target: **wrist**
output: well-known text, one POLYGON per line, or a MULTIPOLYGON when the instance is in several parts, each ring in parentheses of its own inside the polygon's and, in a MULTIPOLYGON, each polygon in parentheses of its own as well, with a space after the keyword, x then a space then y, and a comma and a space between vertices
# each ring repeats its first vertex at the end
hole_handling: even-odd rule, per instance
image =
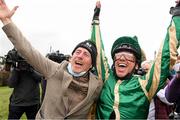
POLYGON ((4 26, 5 25, 6 25, 12 22, 10 18, 3 18, 5 19, 1 19, 1 20, 4 26))

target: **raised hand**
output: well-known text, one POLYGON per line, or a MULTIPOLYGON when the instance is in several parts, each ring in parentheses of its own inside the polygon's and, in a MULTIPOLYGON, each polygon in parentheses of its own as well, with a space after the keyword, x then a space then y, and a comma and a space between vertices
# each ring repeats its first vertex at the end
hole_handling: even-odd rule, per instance
POLYGON ((0 19, 4 24, 8 24, 6 23, 10 22, 11 18, 15 12, 17 10, 18 6, 16 6, 11 10, 9 9, 4 1, 5 0, 0 0, 0 19))
POLYGON ((97 1, 96 3, 96 7, 99 8, 101 8, 101 4, 100 1, 97 1))
POLYGON ((99 18, 100 10, 101 6, 100 1, 97 1, 96 4, 96 8, 95 6, 94 13, 93 20, 98 20, 99 18))
POLYGON ((180 0, 176 0, 175 3, 176 3, 175 7, 171 7, 170 10, 170 14, 174 16, 180 16, 180 0))

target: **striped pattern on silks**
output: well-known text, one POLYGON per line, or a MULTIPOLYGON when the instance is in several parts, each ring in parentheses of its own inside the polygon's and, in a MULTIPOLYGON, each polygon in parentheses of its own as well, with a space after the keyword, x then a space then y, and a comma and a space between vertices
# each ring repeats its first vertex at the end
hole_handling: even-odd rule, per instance
MULTIPOLYGON (((93 20, 92 23, 91 39, 94 43, 95 42, 97 49, 97 51, 98 55, 97 53, 96 68, 96 72, 98 76, 98 79, 103 81, 104 82, 108 79, 109 73, 109 68, 108 61, 105 55, 103 42, 102 42, 100 30, 99 24, 99 20, 93 20)), ((89 113, 88 118, 89 119, 95 119, 96 103, 94 103, 89 113)))
POLYGON ((169 70, 171 70, 173 66, 174 65, 177 58, 177 49, 178 41, 176 37, 176 28, 173 20, 171 23, 171 24, 168 29, 168 32, 165 39, 169 43, 165 42, 163 43, 165 44, 161 44, 161 46, 156 59, 155 59, 154 63, 151 68, 149 72, 147 74, 145 80, 139 79, 139 81, 143 90, 149 101, 151 101, 151 100, 158 90, 162 88, 164 86, 165 82, 164 82, 167 78, 169 74, 169 70), (167 57, 169 58, 165 57, 163 56, 169 56, 167 57), (168 49, 169 48, 171 49, 168 49), (165 52, 165 55, 164 54, 165 52))
POLYGON ((113 108, 115 112, 116 120, 119 120, 120 118, 119 104, 120 103, 119 99, 120 100, 119 88, 120 86, 118 85, 120 85, 122 81, 120 80, 118 80, 115 86, 114 91, 114 95, 115 95, 113 108))
POLYGON ((109 73, 109 68, 108 61, 105 55, 103 42, 102 41, 100 29, 99 24, 99 20, 93 20, 92 25, 92 27, 91 40, 95 42, 96 44, 98 54, 97 55, 96 70, 99 79, 104 81, 104 82, 108 79, 109 73))
POLYGON ((123 80, 121 84, 119 84, 114 76, 113 72, 114 71, 110 70, 110 74, 108 79, 105 83, 100 95, 99 99, 99 103, 97 105, 96 119, 108 119, 112 117, 114 117, 112 113, 115 112, 116 116, 116 117, 120 115, 121 116, 117 118, 124 119, 146 119, 148 114, 150 100, 152 99, 161 88, 163 88, 166 82, 167 78, 169 74, 169 71, 175 62, 177 57, 177 52, 178 40, 180 40, 180 17, 173 17, 173 19, 169 27, 163 44, 161 44, 158 54, 158 55, 153 64, 149 72, 144 76, 133 75, 131 79, 127 80, 123 80), (117 91, 118 88, 118 93, 117 91), (118 111, 117 109, 118 106, 118 111))

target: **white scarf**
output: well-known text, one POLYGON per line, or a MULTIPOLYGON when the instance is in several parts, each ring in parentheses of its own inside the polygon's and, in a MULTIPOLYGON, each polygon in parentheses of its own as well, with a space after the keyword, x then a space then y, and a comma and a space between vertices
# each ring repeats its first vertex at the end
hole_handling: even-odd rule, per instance
POLYGON ((87 71, 81 72, 79 73, 75 73, 72 69, 72 65, 69 63, 67 67, 67 71, 72 75, 75 77, 79 77, 84 75, 87 71))

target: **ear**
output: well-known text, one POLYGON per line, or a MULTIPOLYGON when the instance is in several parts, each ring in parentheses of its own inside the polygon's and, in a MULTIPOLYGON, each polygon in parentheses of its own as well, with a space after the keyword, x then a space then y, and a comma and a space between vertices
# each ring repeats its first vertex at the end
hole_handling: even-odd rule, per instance
POLYGON ((91 63, 90 69, 94 68, 93 67, 91 63))

